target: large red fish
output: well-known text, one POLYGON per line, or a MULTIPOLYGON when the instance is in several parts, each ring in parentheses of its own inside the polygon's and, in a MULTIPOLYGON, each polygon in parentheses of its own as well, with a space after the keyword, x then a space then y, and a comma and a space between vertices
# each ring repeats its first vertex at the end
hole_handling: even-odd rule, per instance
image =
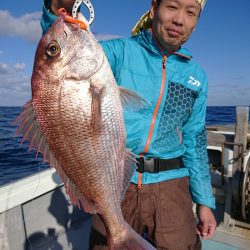
POLYGON ((59 17, 48 31, 41 39, 37 48, 32 77, 32 100, 27 103, 17 120, 20 124, 17 134, 23 134, 23 140, 30 140, 30 148, 34 148, 43 154, 44 159, 59 172, 71 200, 74 205, 82 206, 87 213, 99 213, 104 222, 107 232, 109 249, 137 249, 154 249, 151 245, 135 232, 124 220, 121 210, 120 204, 134 171, 134 156, 125 148, 126 138, 122 108, 122 103, 132 101, 135 106, 144 103, 143 99, 132 92, 118 87, 104 53, 91 32, 71 23, 65 22, 64 17, 59 17))

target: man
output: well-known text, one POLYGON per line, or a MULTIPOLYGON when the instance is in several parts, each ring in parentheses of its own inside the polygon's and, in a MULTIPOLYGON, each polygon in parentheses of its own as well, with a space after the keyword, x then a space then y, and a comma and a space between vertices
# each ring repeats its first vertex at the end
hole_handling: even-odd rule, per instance
MULTIPOLYGON (((189 52, 182 47, 194 30, 206 1, 202 0, 152 0, 149 15, 152 24, 150 29, 141 29, 138 34, 130 38, 113 40, 100 43, 104 50, 118 84, 135 91, 150 102, 151 106, 139 112, 124 111, 124 115, 127 134, 127 145, 138 157, 138 168, 132 179, 122 204, 123 216, 133 228, 159 249, 179 250, 196 249, 201 249, 201 243, 197 234, 208 240, 213 234, 216 226, 216 222, 210 208, 215 208, 215 202, 212 192, 206 148, 206 136, 205 123, 207 88, 207 79, 206 75, 199 65, 193 61, 189 52), (198 225, 196 225, 192 209, 192 199, 197 205, 198 225)), ((58 8, 65 7, 70 14, 74 0, 52 0, 52 4, 46 0, 41 24, 45 33, 56 17, 52 13, 57 14, 58 8)), ((98 216, 93 216, 93 222, 90 239, 90 249, 106 249, 105 229, 98 216)))

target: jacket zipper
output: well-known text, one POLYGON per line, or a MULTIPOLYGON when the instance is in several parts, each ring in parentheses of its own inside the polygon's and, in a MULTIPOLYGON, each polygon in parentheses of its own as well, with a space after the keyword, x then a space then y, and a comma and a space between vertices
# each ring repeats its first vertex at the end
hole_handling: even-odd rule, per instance
MULTIPOLYGON (((153 135, 155 123, 158 113, 162 99, 164 92, 166 81, 166 66, 167 56, 165 55, 163 50, 154 35, 153 31, 152 30, 152 34, 158 46, 162 53, 162 80, 161 84, 160 93, 158 99, 153 115, 152 119, 148 136, 146 143, 146 144, 143 151, 140 155, 140 157, 142 157, 148 152, 151 140, 153 135)), ((138 182, 137 187, 139 190, 142 186, 142 173, 139 173, 138 176, 138 182)))

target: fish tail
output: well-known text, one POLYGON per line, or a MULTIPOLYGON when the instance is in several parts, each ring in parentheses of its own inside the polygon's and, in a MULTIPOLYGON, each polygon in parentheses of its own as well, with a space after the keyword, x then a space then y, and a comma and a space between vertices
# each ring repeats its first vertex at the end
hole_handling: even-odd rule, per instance
POLYGON ((124 236, 125 237, 121 237, 121 235, 118 236, 116 240, 112 239, 113 238, 108 239, 109 243, 109 249, 112 250, 156 250, 156 248, 154 247, 137 233, 127 224, 126 224, 125 228, 124 236))

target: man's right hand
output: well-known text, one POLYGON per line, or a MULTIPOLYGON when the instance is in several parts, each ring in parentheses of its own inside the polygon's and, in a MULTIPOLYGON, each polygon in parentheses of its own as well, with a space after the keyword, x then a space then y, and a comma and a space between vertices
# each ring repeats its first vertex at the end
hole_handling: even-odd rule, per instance
POLYGON ((74 4, 75 0, 51 0, 51 9, 52 13, 58 16, 59 14, 58 9, 63 8, 65 8, 68 13, 72 13, 72 8, 74 4))

